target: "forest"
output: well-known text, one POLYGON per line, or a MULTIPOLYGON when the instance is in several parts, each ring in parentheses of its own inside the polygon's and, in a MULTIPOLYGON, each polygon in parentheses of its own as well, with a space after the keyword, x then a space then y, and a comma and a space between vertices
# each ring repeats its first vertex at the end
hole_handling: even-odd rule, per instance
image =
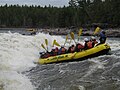
POLYGON ((30 27, 41 28, 64 28, 68 27, 68 28, 73 26, 74 27, 82 27, 80 26, 90 27, 93 25, 100 25, 104 27, 111 27, 115 28, 116 27, 120 27, 120 0, 81 0, 70 0, 69 2, 69 6, 60 7, 56 7, 50 6, 52 5, 41 7, 43 6, 37 5, 30 5, 32 6, 25 5, 19 6, 21 5, 1 5, 0 8, 0 27, 11 28, 9 27, 16 28, 30 27))

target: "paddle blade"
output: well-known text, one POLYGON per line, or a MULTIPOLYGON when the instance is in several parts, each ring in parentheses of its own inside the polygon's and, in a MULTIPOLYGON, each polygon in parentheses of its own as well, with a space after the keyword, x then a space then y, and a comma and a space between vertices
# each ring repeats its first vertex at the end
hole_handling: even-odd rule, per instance
POLYGON ((72 32, 71 31, 70 35, 73 40, 74 40, 74 33, 72 32))
POLYGON ((60 46, 58 42, 55 40, 54 43, 54 45, 59 46, 60 46))
POLYGON ((72 38, 70 38, 69 45, 71 44, 72 38))
POLYGON ((66 42, 68 38, 68 34, 66 37, 66 42))
POLYGON ((100 32, 100 28, 98 27, 97 27, 94 32, 93 34, 95 35, 96 34, 100 32))
POLYGON ((42 44, 41 43, 42 48, 44 48, 46 50, 44 45, 42 44))
POLYGON ((81 27, 78 33, 78 35, 79 37, 82 33, 82 29, 81 27))
POLYGON ((64 47, 68 38, 68 36, 67 34, 66 39, 64 45, 64 47))
POLYGON ((52 46, 53 48, 55 44, 55 40, 54 39, 52 46))
POLYGON ((49 40, 45 39, 46 46, 48 46, 48 41, 49 40))

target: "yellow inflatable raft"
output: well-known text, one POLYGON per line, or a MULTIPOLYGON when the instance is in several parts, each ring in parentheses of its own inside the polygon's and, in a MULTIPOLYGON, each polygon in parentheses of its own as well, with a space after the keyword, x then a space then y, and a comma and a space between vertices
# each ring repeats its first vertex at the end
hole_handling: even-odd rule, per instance
POLYGON ((77 52, 65 54, 54 56, 53 56, 46 58, 43 59, 41 57, 38 62, 41 64, 55 63, 69 61, 73 61, 82 60, 87 58, 94 57, 101 55, 107 54, 109 52, 110 48, 111 47, 107 44, 101 44, 97 46, 96 46, 93 48, 79 52, 77 52))

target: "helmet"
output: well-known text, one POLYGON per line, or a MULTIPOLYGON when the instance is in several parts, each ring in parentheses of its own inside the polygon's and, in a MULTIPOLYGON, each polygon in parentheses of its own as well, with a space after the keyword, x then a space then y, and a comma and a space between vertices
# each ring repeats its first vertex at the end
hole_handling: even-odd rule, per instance
POLYGON ((52 50, 56 49, 54 48, 56 47, 52 47, 52 50))
POLYGON ((58 50, 58 47, 54 48, 57 50, 58 50))
POLYGON ((84 41, 89 41, 88 38, 85 38, 84 41))
POLYGON ((105 34, 105 31, 102 31, 103 34, 105 34))
POLYGON ((93 40, 96 38, 93 36, 90 38, 93 40))
POLYGON ((74 47, 74 44, 71 46, 74 47))
POLYGON ((64 47, 64 45, 61 45, 61 47, 64 47))

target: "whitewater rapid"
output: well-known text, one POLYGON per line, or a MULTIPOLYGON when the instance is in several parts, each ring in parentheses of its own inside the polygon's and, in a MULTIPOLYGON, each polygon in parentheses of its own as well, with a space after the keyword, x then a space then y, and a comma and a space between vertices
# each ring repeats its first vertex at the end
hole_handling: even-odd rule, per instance
MULTIPOLYGON (((31 79, 21 72, 25 72, 31 70, 32 68, 37 66, 38 65, 34 62, 38 62, 39 56, 39 52, 41 52, 46 51, 41 47, 41 43, 45 45, 45 41, 43 40, 47 39, 49 44, 48 47, 49 50, 51 50, 53 40, 57 40, 57 42, 61 45, 63 45, 66 39, 61 36, 52 36, 48 34, 40 33, 34 36, 30 36, 22 35, 18 33, 13 33, 10 32, 6 33, 0 33, 0 90, 36 90, 36 86, 32 84, 31 79)), ((118 57, 120 56, 116 56, 113 52, 112 56, 102 56, 92 59, 88 59, 89 62, 92 62, 93 65, 89 66, 89 70, 86 74, 81 77, 81 80, 87 77, 92 73, 95 72, 96 68, 100 69, 104 69, 105 68, 104 65, 106 62, 107 61, 99 61, 99 58, 110 57, 120 58, 118 57)), ((115 52, 120 48, 120 42, 118 38, 117 40, 111 39, 107 39, 107 43, 110 44, 112 51, 115 52)), ((72 65, 77 64, 77 62, 71 62, 71 63, 63 65, 59 65, 54 66, 60 68, 72 65)), ((60 69, 60 74, 63 73, 65 73, 64 69, 60 69)), ((83 44, 84 40, 83 42, 84 37, 81 37, 80 40, 83 44)), ((50 88, 49 86, 44 90, 48 90, 50 88)), ((84 88, 85 87, 80 86, 80 88, 83 88, 82 90, 84 90, 84 88)), ((119 50, 116 54, 120 54, 119 50)), ((41 81, 40 82, 36 84, 38 85, 41 81)), ((75 41, 71 42, 74 43, 74 42, 75 41)), ((79 61, 78 65, 80 63, 79 61)), ((68 72, 70 72, 69 69, 68 72)), ((37 74, 34 75, 37 76, 37 74)), ((45 67, 44 65, 43 67, 45 67)), ((69 43, 68 44, 69 46, 69 43)), ((49 68, 49 65, 48 66, 49 68)), ((32 78, 32 75, 31 76, 32 78)), ((43 79, 44 81, 44 78, 43 79)))
POLYGON ((21 73, 28 70, 29 70, 37 65, 33 63, 36 62, 37 62, 39 58, 39 54, 40 50, 41 52, 45 50, 41 47, 41 44, 45 44, 44 40, 47 39, 48 39, 49 45, 49 49, 51 49, 52 43, 54 39, 58 40, 59 43, 61 43, 65 40, 62 37, 58 36, 51 36, 48 34, 46 34, 40 33, 34 36, 28 36, 22 35, 18 33, 13 33, 10 32, 6 33, 0 33, 0 90, 2 89, 5 90, 34 90, 35 88, 30 81, 30 79, 23 74, 21 73))

